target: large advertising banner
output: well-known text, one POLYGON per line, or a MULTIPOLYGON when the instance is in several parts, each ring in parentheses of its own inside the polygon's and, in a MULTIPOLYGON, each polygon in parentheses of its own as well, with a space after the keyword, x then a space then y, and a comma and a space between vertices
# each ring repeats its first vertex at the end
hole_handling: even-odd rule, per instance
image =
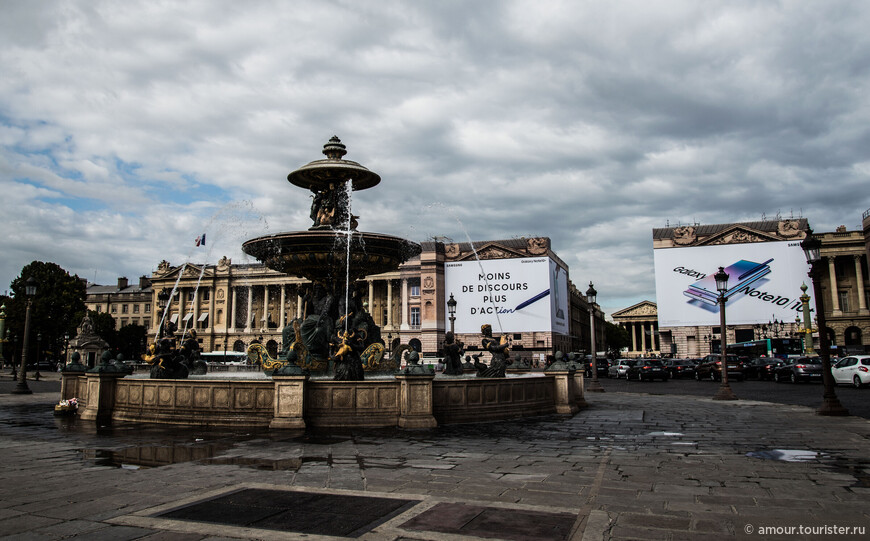
POLYGON ((479 333, 482 324, 490 324, 495 334, 502 333, 537 332, 553 331, 567 333, 570 314, 568 307, 567 272, 548 257, 532 258, 500 259, 476 261, 450 262, 445 264, 445 303, 451 293, 457 302, 455 328, 456 333, 479 333))
POLYGON ((654 255, 658 319, 660 327, 706 325, 715 325, 719 323, 718 293, 714 276, 721 265, 729 275, 726 310, 727 324, 745 324, 766 323, 774 319, 791 323, 800 311, 801 284, 808 281, 807 274, 809 268, 799 242, 789 241, 656 249, 654 255))

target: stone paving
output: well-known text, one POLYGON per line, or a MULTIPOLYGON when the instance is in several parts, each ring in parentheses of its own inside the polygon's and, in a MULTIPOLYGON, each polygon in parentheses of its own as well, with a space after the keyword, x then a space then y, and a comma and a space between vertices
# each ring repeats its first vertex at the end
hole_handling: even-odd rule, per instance
MULTIPOLYGON (((32 395, 12 395, 8 375, 0 387, 0 539, 192 540, 245 539, 347 539, 338 537, 166 518, 173 511, 242 490, 285 490, 317 495, 350 495, 420 501, 359 535, 358 539, 538 539, 541 525, 553 520, 554 538, 582 540, 651 539, 772 539, 868 538, 870 523, 870 420, 821 417, 808 408, 747 401, 717 402, 707 398, 616 393, 586 394, 589 407, 571 418, 551 417, 504 423, 442 427, 424 431, 363 431, 238 433, 125 426, 106 428, 54 418, 50 412, 59 395, 49 382, 34 382, 32 395), (464 511, 488 526, 473 528, 460 517, 464 511), (803 451, 799 461, 777 460, 794 455, 776 450, 803 451), (575 517, 569 529, 556 523, 565 517, 575 517)), ((339 521, 342 509, 326 509, 339 521)))

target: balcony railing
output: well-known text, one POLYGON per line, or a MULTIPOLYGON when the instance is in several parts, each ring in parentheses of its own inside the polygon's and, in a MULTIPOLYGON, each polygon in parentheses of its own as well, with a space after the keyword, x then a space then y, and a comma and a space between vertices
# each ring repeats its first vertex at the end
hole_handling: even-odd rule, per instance
POLYGON ((862 219, 867 219, 870 214, 870 208, 863 213, 862 219))

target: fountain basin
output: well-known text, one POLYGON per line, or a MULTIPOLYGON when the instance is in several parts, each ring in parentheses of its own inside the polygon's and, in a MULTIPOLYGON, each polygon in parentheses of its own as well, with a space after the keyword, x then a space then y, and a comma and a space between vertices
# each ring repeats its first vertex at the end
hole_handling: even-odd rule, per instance
POLYGON ((377 233, 352 231, 350 235, 343 231, 325 229, 281 233, 247 240, 242 247, 244 252, 256 258, 273 270, 315 281, 326 278, 343 282, 348 271, 351 282, 369 275, 393 271, 406 261, 420 254, 422 248, 419 244, 394 236, 377 233), (349 270, 347 264, 348 252, 346 242, 349 236, 351 244, 349 270))
POLYGON ((393 377, 351 382, 309 378, 305 376, 277 376, 271 379, 204 379, 162 380, 139 378, 109 373, 63 373, 62 394, 63 399, 77 398, 79 404, 78 415, 84 420, 95 420, 99 423, 127 422, 218 427, 236 426, 256 428, 355 427, 431 428, 448 424, 501 421, 525 417, 555 414, 573 414, 582 403, 583 376, 581 372, 538 373, 506 378, 436 378, 432 375, 412 375, 397 373, 393 377))

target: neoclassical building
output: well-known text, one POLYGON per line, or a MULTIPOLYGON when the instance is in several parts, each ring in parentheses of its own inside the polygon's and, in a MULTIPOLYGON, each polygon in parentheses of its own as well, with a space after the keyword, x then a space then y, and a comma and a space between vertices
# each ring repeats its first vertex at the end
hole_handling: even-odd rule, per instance
POLYGON ((653 355, 657 356, 662 354, 659 337, 657 314, 657 308, 654 302, 646 300, 629 307, 615 312, 611 316, 614 323, 627 330, 631 340, 631 345, 628 351, 623 353, 627 357, 631 358, 636 357, 653 355))
MULTIPOLYGON (((224 256, 216 265, 186 264, 175 266, 164 260, 148 279, 150 288, 150 320, 147 326, 154 332, 160 324, 161 316, 174 323, 179 331, 194 329, 204 351, 244 351, 254 338, 260 340, 274 356, 282 347, 282 329, 295 318, 304 317, 302 299, 310 286, 308 280, 279 273, 259 264, 234 264, 224 256), (172 291, 176 292, 166 301, 160 301, 160 293, 165 292, 164 298, 172 291)), ((396 271, 368 276, 354 284, 387 343, 398 336, 404 344, 415 338, 421 341, 424 355, 436 355, 440 353, 449 324, 445 305, 450 293, 445 290, 445 264, 473 260, 548 257, 568 269, 551 249, 549 238, 486 241, 467 243, 424 242, 419 256, 405 263, 396 271)), ((569 280, 568 287, 570 322, 568 332, 544 331, 511 333, 515 353, 529 359, 542 357, 557 351, 587 351, 591 340, 590 308, 583 294, 569 280)), ((591 306, 594 319, 597 349, 604 350, 604 317, 599 305, 591 306)), ((456 333, 472 354, 480 342, 481 334, 476 333, 456 333)))

